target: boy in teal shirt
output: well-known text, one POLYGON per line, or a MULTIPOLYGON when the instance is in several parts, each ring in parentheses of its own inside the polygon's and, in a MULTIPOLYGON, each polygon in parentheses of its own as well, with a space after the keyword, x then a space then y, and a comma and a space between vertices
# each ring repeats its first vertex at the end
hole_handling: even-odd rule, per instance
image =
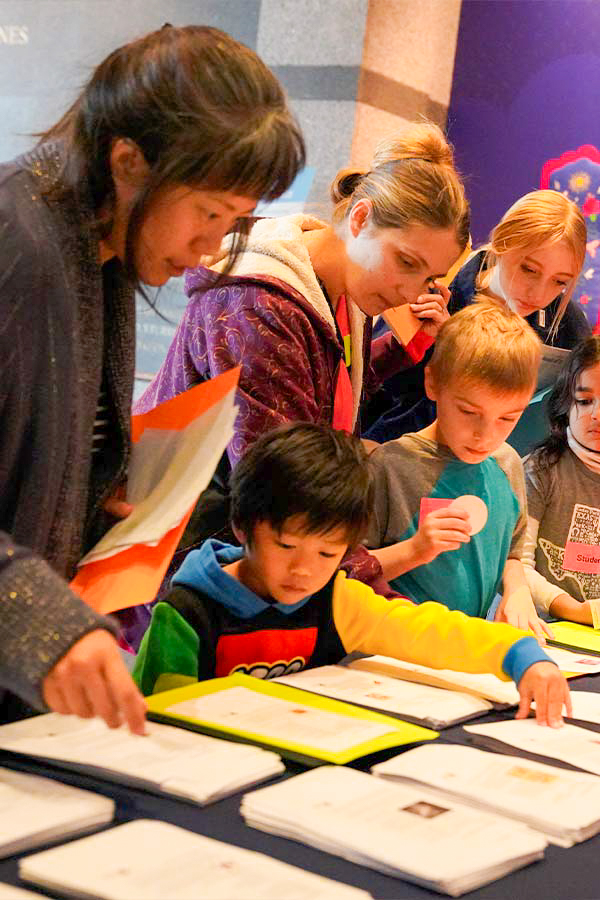
POLYGON ((375 507, 365 542, 381 563, 384 575, 395 589, 418 604, 432 598, 454 609, 485 618, 498 591, 504 592, 495 619, 534 631, 542 641, 548 628, 537 616, 521 563, 527 523, 527 506, 522 463, 516 453, 505 441, 529 402, 535 387, 541 346, 532 329, 521 317, 480 294, 479 300, 450 318, 440 330, 433 355, 425 373, 427 396, 437 404, 437 419, 421 431, 384 444, 370 456, 375 476, 375 507), (468 510, 482 510, 481 531, 476 529, 468 510))
POLYGON ((339 662, 345 654, 354 651, 389 655, 440 668, 493 673, 504 680, 515 679, 521 695, 520 716, 526 716, 532 699, 536 698, 538 722, 560 725, 563 702, 569 710, 569 691, 563 676, 541 649, 536 640, 511 627, 473 619, 433 602, 416 606, 405 598, 387 600, 337 569, 348 548, 361 540, 372 504, 372 480, 367 459, 359 439, 317 424, 287 425, 260 437, 236 466, 231 479, 232 524, 242 548, 211 540, 189 554, 173 580, 170 594, 154 608, 151 624, 142 642, 133 676, 146 695, 196 680, 240 672, 267 678, 308 667, 339 662))

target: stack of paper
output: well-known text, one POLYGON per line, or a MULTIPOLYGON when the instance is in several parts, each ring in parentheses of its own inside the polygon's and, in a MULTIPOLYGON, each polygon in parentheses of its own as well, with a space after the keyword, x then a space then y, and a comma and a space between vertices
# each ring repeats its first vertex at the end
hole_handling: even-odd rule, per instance
POLYGON ((169 726, 147 723, 147 736, 132 735, 125 726, 111 730, 99 719, 87 720, 50 713, 0 727, 0 748, 58 763, 62 766, 95 775, 139 788, 181 797, 200 804, 206 804, 283 772, 285 768, 277 754, 259 748, 194 733, 169 726))
POLYGON ((191 900, 224 900, 229 897, 238 900, 296 900, 309 897, 313 900, 365 900, 369 895, 363 891, 305 871, 255 852, 228 845, 167 823, 141 819, 61 847, 23 858, 19 863, 19 877, 51 890, 82 897, 104 900, 191 900))
POLYGON ((519 703, 519 695, 516 687, 512 681, 505 682, 491 674, 474 674, 448 670, 436 669, 380 655, 355 660, 349 664, 351 668, 374 673, 387 675, 404 680, 427 684, 452 690, 462 691, 504 705, 515 705, 519 703))
POLYGON ((0 768, 0 856, 5 857, 58 838, 80 833, 111 821, 114 814, 114 802, 100 795, 65 785, 50 779, 0 768))
POLYGON ((482 698, 463 692, 447 690, 413 682, 406 682, 390 676, 352 669, 347 666, 332 665, 305 670, 292 675, 283 676, 273 680, 309 691, 399 716, 433 728, 442 728, 480 716, 492 709, 492 704, 482 698))
POLYGON ((318 760, 341 764, 384 749, 436 738, 437 732, 374 712, 266 680, 240 674, 235 674, 152 695, 148 700, 148 716, 163 722, 176 722, 184 727, 226 735, 273 749, 285 756, 310 764, 318 760))
POLYGON ((469 808, 454 801, 440 798, 431 791, 407 785, 383 784, 380 779, 345 767, 321 767, 243 797, 241 811, 248 824, 261 830, 291 838, 385 873, 455 896, 490 882, 543 856, 546 842, 542 836, 515 822, 469 808))
POLYGON ((587 839, 600 831, 600 778, 510 756, 487 752, 466 746, 439 744, 416 748, 373 767, 373 774, 396 781, 435 789, 443 797, 453 797, 470 805, 519 820, 541 832, 553 842, 565 846, 587 839))
POLYGON ((600 734, 571 724, 566 724, 557 729, 539 726, 534 719, 521 719, 471 726, 465 726, 465 730, 475 735, 480 743, 495 747, 499 743, 515 747, 524 751, 551 759, 560 760, 585 771, 600 775, 600 734))

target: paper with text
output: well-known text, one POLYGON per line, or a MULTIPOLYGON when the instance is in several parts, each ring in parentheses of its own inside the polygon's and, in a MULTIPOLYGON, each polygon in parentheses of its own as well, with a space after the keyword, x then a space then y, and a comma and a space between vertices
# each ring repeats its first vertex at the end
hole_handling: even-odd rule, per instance
POLYGON ((90 837, 22 859, 19 864, 19 877, 51 890, 104 900, 253 900, 302 900, 309 897, 313 900, 359 900, 370 896, 363 891, 302 870, 259 853, 224 843, 164 822, 139 819, 90 837))

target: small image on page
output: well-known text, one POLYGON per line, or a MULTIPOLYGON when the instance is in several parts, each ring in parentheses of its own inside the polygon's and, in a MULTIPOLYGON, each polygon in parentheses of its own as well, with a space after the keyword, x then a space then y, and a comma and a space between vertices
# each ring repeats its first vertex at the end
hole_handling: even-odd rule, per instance
POLYGON ((330 752, 338 752, 350 747, 375 739, 389 733, 392 729, 388 726, 321 710, 310 706, 258 693, 242 687, 235 687, 178 703, 165 710, 169 714, 197 719, 240 731, 258 734, 275 740, 306 745, 330 752))
POLYGON ((448 808, 438 806, 434 804, 423 801, 419 801, 403 808, 405 812, 409 812, 417 815, 423 818, 433 818, 449 811, 448 808))

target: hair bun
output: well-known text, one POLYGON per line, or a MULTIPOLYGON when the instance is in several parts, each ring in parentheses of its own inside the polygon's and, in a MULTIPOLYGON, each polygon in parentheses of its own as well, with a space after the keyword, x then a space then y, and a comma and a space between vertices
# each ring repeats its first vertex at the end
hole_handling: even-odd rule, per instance
POLYGON ((358 170, 354 168, 347 168, 339 171, 331 184, 330 192, 333 203, 336 204, 345 199, 350 198, 362 178, 366 174, 366 170, 358 170))
POLYGON ((441 129, 433 123, 415 123, 400 134, 379 143, 375 151, 372 164, 373 169, 386 164, 404 159, 410 159, 427 161, 435 164, 453 167, 454 163, 453 149, 446 139, 441 129))

